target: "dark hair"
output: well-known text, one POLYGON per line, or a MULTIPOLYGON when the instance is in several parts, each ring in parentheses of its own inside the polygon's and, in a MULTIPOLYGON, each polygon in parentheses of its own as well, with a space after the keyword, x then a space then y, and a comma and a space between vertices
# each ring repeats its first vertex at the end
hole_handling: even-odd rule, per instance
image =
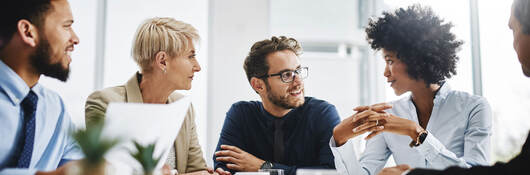
POLYGON ((302 53, 302 49, 300 43, 293 38, 288 38, 284 36, 277 37, 273 36, 270 40, 268 39, 257 42, 252 46, 250 51, 244 62, 244 66, 243 66, 247 76, 249 83, 252 77, 259 77, 267 74, 269 70, 269 66, 267 62, 266 57, 268 54, 273 53, 278 51, 289 50, 294 52, 298 57, 302 53))
POLYGON ((397 53, 397 58, 407 66, 407 72, 410 77, 417 80, 420 79, 424 80, 427 85, 432 84, 441 84, 446 78, 450 78, 455 74, 456 63, 459 58, 456 54, 463 42, 456 39, 455 35, 449 31, 454 26, 450 23, 444 23, 444 20, 435 15, 431 8, 421 6, 417 4, 404 9, 399 7, 394 13, 384 12, 382 17, 375 19, 371 19, 366 30, 368 43, 370 44, 372 49, 377 50, 383 49, 397 53))
POLYGON ((529 0, 515 0, 513 4, 514 11, 514 15, 521 25, 522 26, 522 30, 524 34, 529 35, 530 33, 530 4, 529 0))
POLYGON ((3 27, 0 27, 0 49, 4 47, 4 45, 10 41, 12 36, 17 30, 17 24, 19 20, 26 19, 39 28, 44 24, 45 17, 47 13, 51 8, 51 0, 8 0, 2 2, 0 6, 0 23, 3 27))

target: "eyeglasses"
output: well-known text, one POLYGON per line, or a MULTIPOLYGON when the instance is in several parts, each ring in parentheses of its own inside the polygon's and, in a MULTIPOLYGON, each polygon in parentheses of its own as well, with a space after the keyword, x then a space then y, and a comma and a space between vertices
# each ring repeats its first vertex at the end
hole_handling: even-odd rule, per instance
POLYGON ((258 77, 259 78, 266 78, 274 76, 280 76, 281 81, 285 83, 289 83, 293 81, 294 81, 296 74, 300 79, 304 79, 308 77, 308 67, 300 67, 294 70, 288 70, 273 74, 265 75, 258 77))

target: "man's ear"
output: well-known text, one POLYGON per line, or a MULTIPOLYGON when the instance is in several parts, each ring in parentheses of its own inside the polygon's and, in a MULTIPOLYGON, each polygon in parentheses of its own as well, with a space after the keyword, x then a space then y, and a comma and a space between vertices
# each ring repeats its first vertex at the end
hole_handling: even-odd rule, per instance
POLYGON ((255 78, 257 77, 252 77, 250 81, 250 83, 253 89, 259 94, 260 94, 266 91, 266 87, 265 83, 263 79, 255 78))
POLYGON ((158 68, 162 70, 163 71, 165 71, 167 69, 167 65, 168 57, 167 53, 163 51, 158 52, 155 56, 155 68, 158 68))
POLYGON ((28 20, 22 19, 23 20, 19 20, 17 24, 17 32, 16 34, 20 37, 23 42, 23 43, 27 44, 32 47, 35 47, 37 44, 38 36, 38 32, 36 27, 30 22, 28 20))

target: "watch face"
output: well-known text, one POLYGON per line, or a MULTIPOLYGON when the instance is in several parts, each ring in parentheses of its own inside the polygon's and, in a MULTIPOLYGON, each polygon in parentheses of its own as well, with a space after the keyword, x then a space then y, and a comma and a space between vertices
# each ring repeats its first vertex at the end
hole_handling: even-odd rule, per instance
POLYGON ((419 137, 419 143, 422 144, 426 138, 428 134, 427 132, 425 132, 421 133, 421 135, 419 137))
POLYGON ((273 165, 271 162, 267 161, 265 161, 260 168, 261 169, 270 169, 274 166, 273 165))

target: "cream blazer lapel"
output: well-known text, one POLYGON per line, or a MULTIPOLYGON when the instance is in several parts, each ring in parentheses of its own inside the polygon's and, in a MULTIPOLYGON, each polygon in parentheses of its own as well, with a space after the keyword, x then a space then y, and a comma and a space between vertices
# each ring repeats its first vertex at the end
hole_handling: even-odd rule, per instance
POLYGON ((142 95, 139 86, 138 79, 138 75, 136 72, 135 75, 129 79, 125 85, 126 102, 131 103, 143 103, 142 95))

